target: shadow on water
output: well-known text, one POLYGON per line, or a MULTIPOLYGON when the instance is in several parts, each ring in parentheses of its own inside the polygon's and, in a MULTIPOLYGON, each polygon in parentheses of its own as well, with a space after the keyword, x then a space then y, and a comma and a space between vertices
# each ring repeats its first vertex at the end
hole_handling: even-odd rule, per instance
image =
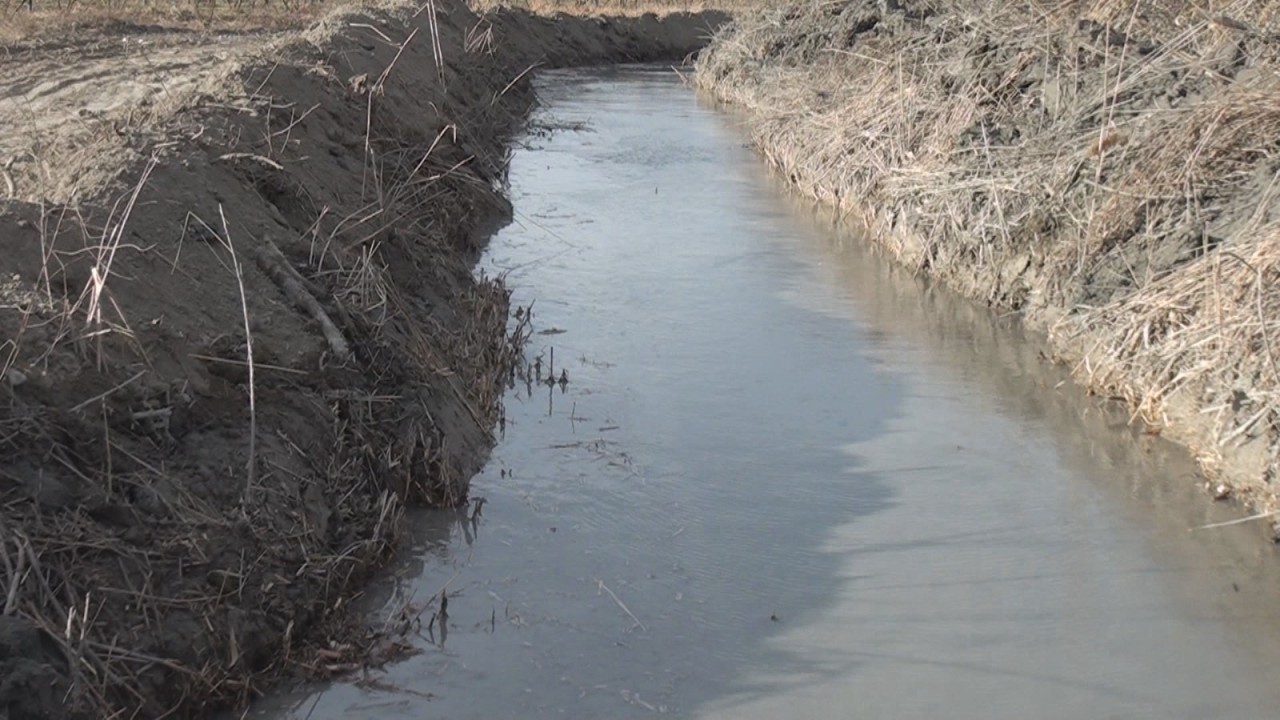
MULTIPOLYGON (((1067 367, 1047 362, 1044 336, 1024 329, 1016 316, 1000 317, 880 258, 856 231, 833 220, 809 204, 788 195, 799 217, 810 219, 814 232, 800 234, 796 248, 819 276, 806 286, 806 292, 827 292, 826 297, 805 299, 800 303, 868 325, 882 356, 885 348, 911 346, 931 358, 930 372, 970 382, 999 404, 1000 412, 1016 417, 1051 440, 1060 461, 1091 482, 1106 507, 1146 534, 1157 551, 1173 546, 1184 560, 1196 553, 1195 563, 1249 570, 1272 591, 1280 590, 1273 566, 1277 556, 1264 524, 1247 525, 1199 535, 1186 532, 1188 528, 1231 520, 1241 514, 1231 503, 1206 503, 1202 476, 1185 450, 1147 431, 1141 422, 1134 422, 1122 404, 1091 397, 1075 384, 1067 367)), ((774 178, 775 189, 782 195, 786 189, 774 178)), ((1233 579, 1222 577, 1218 585, 1230 585, 1233 579)))
POLYGON ((802 678, 781 693, 767 665, 756 665, 745 687, 704 709, 699 717, 831 716, 852 705, 869 717, 945 712, 950 717, 1196 717, 1257 717, 1275 707, 1279 580, 1275 551, 1255 525, 1187 532, 1194 527, 1238 517, 1238 509, 1207 501, 1186 451, 1130 427, 1124 409, 1089 397, 1071 383, 1068 372, 1042 360, 1043 338, 879 258, 863 237, 800 200, 789 198, 810 229, 784 242, 809 268, 784 294, 794 304, 852 323, 874 340, 868 355, 876 366, 899 369, 906 387, 910 440, 888 444, 888 454, 860 445, 849 449, 896 488, 897 507, 858 530, 836 529, 848 584, 814 625, 783 639, 781 645, 839 657, 852 671, 833 684, 821 677, 802 678), (905 455, 923 460, 953 454, 988 457, 955 461, 934 479, 929 494, 914 493, 890 465, 905 455))
POLYGON ((421 653, 358 678, 263 703, 254 715, 297 720, 352 718, 642 717, 661 712, 690 717, 869 717, 1251 717, 1280 701, 1265 667, 1280 667, 1272 599, 1280 589, 1272 558, 1248 527, 1194 536, 1185 528, 1229 516, 1196 496, 1186 458, 1157 439, 1124 432, 1123 419, 1080 394, 1037 358, 1037 339, 872 257, 860 240, 783 197, 744 146, 731 118, 699 102, 666 71, 649 67, 551 73, 539 80, 543 108, 510 170, 515 221, 492 240, 485 269, 507 273, 518 305, 534 307, 533 372, 567 376, 564 386, 516 382, 508 395, 502 438, 472 492, 485 498, 482 515, 417 512, 411 545, 373 603, 384 616, 448 589, 448 619, 417 640, 421 653))

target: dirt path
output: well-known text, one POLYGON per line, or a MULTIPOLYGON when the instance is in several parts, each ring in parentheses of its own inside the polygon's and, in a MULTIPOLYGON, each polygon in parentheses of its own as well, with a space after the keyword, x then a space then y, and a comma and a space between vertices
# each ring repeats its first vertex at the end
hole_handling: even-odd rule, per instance
POLYGON ((0 64, 0 161, 9 172, 5 195, 31 199, 58 197, 62 184, 56 159, 73 153, 77 146, 101 144, 104 139, 120 137, 144 123, 143 117, 159 109, 172 109, 186 100, 194 91, 224 69, 229 59, 280 37, 279 33, 209 34, 192 32, 172 32, 126 26, 74 33, 71 37, 12 48, 0 64))
POLYGON ((469 479, 485 459, 517 338, 507 336, 507 293, 499 282, 474 278, 471 269, 488 228, 504 218, 505 144, 534 102, 528 76, 539 67, 681 58, 701 45, 721 15, 596 19, 503 13, 481 17, 455 1, 338 11, 297 35, 226 38, 154 34, 13 50, 5 60, 0 143, 16 199, 0 204, 0 594, 0 714, 23 718, 188 716, 245 699, 283 673, 337 674, 396 654, 396 638, 349 623, 347 601, 396 543, 403 507, 419 502, 466 511, 469 479))

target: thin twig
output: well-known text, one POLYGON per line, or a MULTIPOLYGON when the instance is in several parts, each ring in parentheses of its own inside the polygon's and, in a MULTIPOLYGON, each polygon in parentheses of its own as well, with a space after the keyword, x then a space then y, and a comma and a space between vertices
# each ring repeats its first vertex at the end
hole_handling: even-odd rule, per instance
POLYGON ((1276 515, 1279 511, 1268 511, 1233 520, 1194 527, 1189 530, 1194 531, 1225 527, 1246 523, 1254 520, 1266 518, 1276 515))
POLYGON ((81 410, 96 402, 104 399, 134 382, 143 376, 146 371, 140 371, 128 379, 113 387, 72 407, 70 412, 76 412, 81 410))
POLYGON ((614 601, 633 621, 641 630, 647 632, 647 628, 629 609, 607 585, 601 580, 597 579, 598 589, 602 590, 607 593, 614 601))

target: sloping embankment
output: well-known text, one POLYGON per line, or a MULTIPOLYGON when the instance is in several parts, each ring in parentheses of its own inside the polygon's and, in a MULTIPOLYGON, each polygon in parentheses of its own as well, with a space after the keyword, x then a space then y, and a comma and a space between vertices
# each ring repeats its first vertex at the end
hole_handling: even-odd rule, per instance
POLYGON ((363 577, 387 554, 405 502, 465 508, 468 480, 483 459, 518 338, 507 338, 507 296, 500 283, 473 279, 471 269, 487 228, 504 217, 505 144, 533 102, 527 78, 536 67, 682 57, 701 45, 720 15, 605 20, 506 13, 477 17, 459 2, 441 0, 421 8, 395 4, 336 13, 311 31, 241 53, 222 68, 142 106, 81 123, 60 156, 28 156, 26 175, 8 163, 10 194, 32 199, 0 205, 0 713, 8 717, 183 717, 249 696, 284 667, 337 671, 371 661, 372 640, 342 627, 343 609, 363 577), (102 156, 120 160, 104 173, 102 156))
POLYGON ((794 4, 737 18, 698 59, 697 82, 721 99, 744 108, 757 146, 802 192, 866 219, 873 238, 898 260, 996 308, 1018 310, 1035 327, 1047 329, 1054 352, 1075 364, 1078 378, 1093 391, 1123 398, 1144 421, 1194 449, 1208 475, 1228 484, 1262 511, 1280 507, 1276 500, 1280 374, 1273 350, 1280 339, 1280 202, 1276 202, 1280 167, 1280 12, 1268 2, 1242 0, 1223 16, 1201 2, 1142 3, 1125 0, 1056 3, 916 0, 840 0, 794 4))

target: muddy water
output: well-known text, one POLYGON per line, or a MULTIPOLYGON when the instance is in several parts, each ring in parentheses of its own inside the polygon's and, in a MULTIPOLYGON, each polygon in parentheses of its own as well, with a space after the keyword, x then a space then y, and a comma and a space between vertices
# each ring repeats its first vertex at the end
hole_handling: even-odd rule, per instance
POLYGON ((454 516, 420 515, 415 545, 386 601, 390 609, 450 588, 448 636, 435 629, 417 640, 419 654, 359 680, 312 689, 259 712, 289 719, 398 718, 646 717, 659 712, 689 718, 1263 718, 1280 708, 1280 587, 1275 554, 1251 525, 1190 532, 1189 528, 1234 516, 1195 491, 1191 466, 1157 438, 1130 435, 1123 420, 1083 396, 1037 358, 1036 345, 1011 325, 890 268, 854 237, 786 199, 746 148, 731 118, 701 104, 669 71, 626 69, 543 76, 541 122, 562 130, 532 135, 515 156, 510 179, 518 220, 494 238, 486 267, 507 272, 521 305, 537 300, 531 356, 569 376, 566 388, 518 385, 509 395, 505 434, 473 492, 488 499, 475 526, 454 516))

